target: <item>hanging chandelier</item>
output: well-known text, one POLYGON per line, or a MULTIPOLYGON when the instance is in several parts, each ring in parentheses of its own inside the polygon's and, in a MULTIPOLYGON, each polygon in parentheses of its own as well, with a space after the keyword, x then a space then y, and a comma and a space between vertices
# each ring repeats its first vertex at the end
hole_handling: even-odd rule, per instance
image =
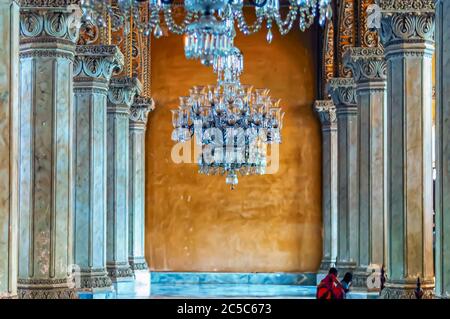
POLYGON ((272 25, 276 24, 281 35, 286 35, 292 28, 298 17, 299 30, 304 31, 312 25, 317 17, 320 24, 323 25, 327 19, 331 19, 332 13, 331 0, 248 0, 184 0, 184 5, 180 1, 170 0, 81 0, 84 20, 102 27, 106 27, 106 16, 110 16, 115 29, 122 27, 126 33, 134 26, 143 34, 149 37, 151 33, 158 38, 163 35, 162 25, 166 26, 169 32, 180 35, 185 35, 185 54, 187 58, 199 59, 205 64, 210 65, 215 55, 228 55, 229 51, 233 46, 233 40, 235 36, 234 23, 245 36, 259 31, 265 22, 267 33, 266 39, 269 43, 273 40, 272 25), (182 23, 175 23, 172 10, 175 6, 183 6, 185 11, 185 15, 182 23), (256 20, 250 25, 244 16, 244 6, 255 7, 256 20), (280 14, 280 3, 284 3, 288 11, 284 19, 280 14))
POLYGON ((281 143, 281 133, 283 114, 279 105, 280 100, 272 99, 269 94, 269 89, 261 89, 239 83, 239 75, 243 69, 243 58, 241 53, 237 48, 233 48, 232 53, 228 56, 215 58, 213 68, 218 75, 218 81, 216 85, 200 86, 194 86, 189 92, 189 96, 181 97, 179 107, 172 111, 172 121, 174 128, 172 139, 178 142, 184 142, 194 139, 202 150, 198 159, 199 173, 209 175, 225 175, 227 184, 233 189, 238 183, 238 175, 264 175, 267 164, 267 144, 276 143, 281 143))

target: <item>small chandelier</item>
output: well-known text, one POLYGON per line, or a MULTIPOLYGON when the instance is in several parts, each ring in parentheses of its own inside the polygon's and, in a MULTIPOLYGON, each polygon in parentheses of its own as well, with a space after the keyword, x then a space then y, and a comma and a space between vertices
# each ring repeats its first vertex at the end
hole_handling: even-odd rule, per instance
POLYGON ((194 139, 203 149, 198 159, 199 173, 209 175, 226 175, 226 183, 230 185, 232 189, 238 184, 238 175, 264 175, 267 164, 266 153, 267 144, 276 143, 281 143, 281 133, 283 114, 279 105, 280 100, 271 99, 268 89, 256 89, 251 86, 240 84, 239 77, 243 65, 241 53, 237 48, 233 48, 234 55, 226 57, 219 57, 214 60, 214 71, 220 75, 216 85, 200 86, 194 86, 187 97, 180 97, 180 103, 178 108, 172 111, 172 120, 174 128, 172 135, 173 141, 184 142, 194 139))

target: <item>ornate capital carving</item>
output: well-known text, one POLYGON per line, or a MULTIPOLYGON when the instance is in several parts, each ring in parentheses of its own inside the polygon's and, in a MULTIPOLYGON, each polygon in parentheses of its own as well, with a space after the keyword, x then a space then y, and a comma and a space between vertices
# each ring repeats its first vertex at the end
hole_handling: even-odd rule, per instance
POLYGON ((354 47, 347 50, 344 55, 344 61, 347 66, 352 69, 355 82, 359 85, 366 82, 386 82, 386 64, 383 48, 374 48, 354 47))
POLYGON ((136 96, 132 105, 130 109, 130 128, 141 127, 145 129, 147 122, 149 113, 154 110, 155 107, 153 99, 151 98, 136 96))
POLYGON ((74 77, 76 82, 91 81, 95 79, 102 80, 109 82, 113 73, 114 72, 119 73, 123 67, 124 61, 123 55, 120 51, 117 46, 109 45, 78 45, 76 48, 76 54, 74 62, 74 77))
POLYGON ((337 122, 336 112, 336 108, 334 104, 331 100, 316 100, 314 104, 314 109, 317 114, 318 115, 322 125, 322 128, 331 128, 336 126, 337 122))
POLYGON ((107 269, 108 275, 111 279, 112 281, 116 281, 121 279, 122 278, 133 278, 134 276, 133 272, 128 262, 119 262, 121 263, 115 262, 117 263, 111 264, 112 265, 107 264, 107 269))
POLYGON ((383 12, 402 12, 406 13, 423 12, 434 12, 435 8, 435 0, 377 0, 377 4, 379 5, 383 12))
POLYGON ((351 108, 356 110, 357 101, 356 98, 356 86, 354 80, 351 78, 333 78, 328 81, 327 90, 331 97, 338 110, 341 109, 351 108))
POLYGON ((139 80, 135 78, 125 77, 113 77, 110 82, 110 88, 108 92, 108 100, 111 104, 107 107, 111 107, 111 105, 124 106, 130 107, 134 101, 134 97, 142 92, 142 85, 139 80))
POLYGON ((381 33, 381 39, 387 54, 390 54, 392 47, 398 51, 408 52, 413 51, 414 54, 423 54, 427 54, 431 56, 433 49, 432 45, 426 46, 421 46, 417 47, 417 44, 430 43, 434 43, 435 17, 435 0, 379 0, 378 3, 382 10, 381 33), (404 45, 400 48, 395 47, 399 44, 404 45))
POLYGON ((77 1, 73 0, 44 1, 44 0, 36 1, 28 0, 26 1, 21 1, 20 28, 21 40, 21 44, 33 44, 40 43, 40 50, 42 46, 53 48, 52 44, 59 43, 73 46, 76 42, 78 38, 82 13, 77 1))
POLYGON ((78 297, 74 289, 73 277, 69 277, 66 279, 18 279, 18 295, 20 299, 77 299, 78 297))

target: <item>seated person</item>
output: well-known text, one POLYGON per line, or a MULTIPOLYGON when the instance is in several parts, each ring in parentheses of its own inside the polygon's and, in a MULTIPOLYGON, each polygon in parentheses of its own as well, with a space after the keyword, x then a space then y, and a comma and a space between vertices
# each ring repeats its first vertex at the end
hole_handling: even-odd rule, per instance
POLYGON ((342 285, 338 279, 338 272, 336 268, 332 267, 329 271, 328 275, 321 281, 317 288, 316 297, 318 299, 344 299, 345 295, 344 289, 342 285))

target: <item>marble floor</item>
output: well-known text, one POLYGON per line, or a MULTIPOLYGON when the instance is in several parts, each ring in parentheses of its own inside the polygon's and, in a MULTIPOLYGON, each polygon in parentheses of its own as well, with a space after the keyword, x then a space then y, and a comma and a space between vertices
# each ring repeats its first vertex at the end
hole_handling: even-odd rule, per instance
MULTIPOLYGON (((257 298, 274 299, 315 299, 316 288, 315 283, 316 278, 305 279, 305 275, 281 274, 238 274, 176 273, 158 273, 138 272, 134 281, 124 282, 114 285, 113 291, 105 292, 98 292, 94 294, 84 293, 79 293, 81 299, 213 299, 217 298, 238 299, 253 299, 257 298)), ((379 294, 353 291, 346 296, 350 299, 370 299, 377 298, 379 294)))
POLYGON ((266 285, 244 284, 151 284, 150 290, 148 295, 137 293, 133 295, 122 294, 115 296, 120 299, 123 298, 181 298, 185 299, 206 298, 237 298, 241 299, 250 298, 287 298, 310 299, 315 297, 315 286, 279 285, 266 285))
MULTIPOLYGON (((269 299, 315 299, 316 286, 282 285, 226 284, 151 284, 149 289, 137 289, 119 294, 115 293, 99 294, 88 296, 84 296, 81 298, 92 299, 186 299, 249 299, 256 299, 260 298, 269 299)), ((347 295, 347 299, 376 299, 379 294, 354 291, 347 295)))

